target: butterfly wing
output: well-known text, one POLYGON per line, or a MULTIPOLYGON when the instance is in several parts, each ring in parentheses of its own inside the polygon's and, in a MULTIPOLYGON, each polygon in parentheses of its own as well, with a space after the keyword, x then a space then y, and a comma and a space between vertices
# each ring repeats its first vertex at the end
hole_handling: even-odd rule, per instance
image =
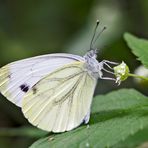
POLYGON ((91 104, 93 95, 97 80, 91 77, 87 72, 84 67, 85 62, 75 62, 63 67, 51 73, 46 77, 41 80, 29 90, 29 91, 24 97, 22 106, 22 110, 25 116, 33 125, 37 126, 42 129, 47 131, 60 132, 68 131, 80 125, 83 121, 88 123, 89 117, 91 104))
POLYGON ((5 66, 0 69, 0 92, 9 100, 18 106, 22 107, 21 106, 22 104, 22 100, 27 91, 41 79, 56 69, 66 64, 77 61, 83 61, 83 58, 79 56, 75 55, 67 54, 48 54, 50 55, 46 55, 30 58, 11 63, 5 66))

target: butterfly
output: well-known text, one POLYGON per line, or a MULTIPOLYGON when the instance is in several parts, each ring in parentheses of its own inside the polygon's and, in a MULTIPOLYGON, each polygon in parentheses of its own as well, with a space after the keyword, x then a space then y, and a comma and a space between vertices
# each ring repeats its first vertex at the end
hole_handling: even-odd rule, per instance
POLYGON ((19 107, 21 107, 23 113, 30 123, 39 128, 46 131, 51 131, 56 133, 61 132, 69 131, 77 127, 82 123, 86 124, 89 122, 91 105, 94 92, 98 79, 113 79, 104 77, 102 70, 108 71, 104 68, 104 64, 110 67, 108 63, 115 64, 115 63, 108 61, 104 60, 100 62, 97 61, 97 49, 91 49, 83 56, 74 55, 72 54, 60 53, 43 55, 18 61, 8 64, 0 69, 0 92, 10 101, 19 107))

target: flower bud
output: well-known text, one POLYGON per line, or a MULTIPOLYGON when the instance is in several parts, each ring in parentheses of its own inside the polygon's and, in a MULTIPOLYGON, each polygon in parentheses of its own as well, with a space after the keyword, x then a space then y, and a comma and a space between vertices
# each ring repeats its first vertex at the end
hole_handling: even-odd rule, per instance
POLYGON ((123 62, 119 65, 114 67, 113 70, 114 68, 114 72, 116 79, 116 83, 120 84, 122 80, 123 81, 126 80, 128 78, 129 74, 129 69, 127 65, 122 61, 123 62))

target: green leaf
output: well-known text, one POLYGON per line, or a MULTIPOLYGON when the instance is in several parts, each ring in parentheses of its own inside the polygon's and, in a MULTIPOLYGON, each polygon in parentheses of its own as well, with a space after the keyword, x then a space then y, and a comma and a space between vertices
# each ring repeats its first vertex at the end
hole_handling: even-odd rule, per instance
POLYGON ((48 147, 61 148, 61 146, 64 148, 76 148, 81 147, 79 148, 90 147, 96 148, 100 147, 102 148, 112 146, 122 141, 131 135, 135 134, 137 132, 147 126, 148 126, 148 97, 145 96, 135 90, 131 89, 123 89, 104 95, 96 96, 94 99, 92 106, 92 111, 91 118, 89 123, 89 127, 88 125, 83 125, 76 129, 71 131, 60 134, 54 134, 50 135, 50 137, 43 138, 35 142, 30 148, 46 148, 48 147))
POLYGON ((133 54, 135 54, 138 58, 138 60, 140 60, 144 66, 148 68, 148 40, 144 39, 141 39, 134 36, 128 33, 125 33, 124 35, 124 39, 125 39, 130 49, 131 47, 133 54))
POLYGON ((133 135, 128 137, 125 141, 122 141, 112 147, 115 148, 141 148, 137 146, 139 146, 148 141, 148 127, 146 128, 145 128, 142 130, 133 135))

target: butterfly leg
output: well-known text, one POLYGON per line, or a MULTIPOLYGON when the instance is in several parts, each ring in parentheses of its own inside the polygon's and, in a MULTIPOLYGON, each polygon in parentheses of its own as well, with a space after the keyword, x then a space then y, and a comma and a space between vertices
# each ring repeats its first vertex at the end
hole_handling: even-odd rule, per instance
MULTIPOLYGON (((118 63, 105 60, 104 60, 100 62, 101 67, 100 68, 106 72, 114 75, 113 69, 114 70, 109 64, 118 65, 118 63), (108 69, 105 68, 104 65, 107 66, 108 69)), ((116 81, 116 79, 115 78, 107 77, 103 77, 101 74, 100 79, 111 80, 116 81)))
POLYGON ((100 77, 100 79, 109 80, 116 81, 116 79, 115 78, 105 77, 100 77))
POLYGON ((119 63, 106 60, 103 60, 102 63, 107 64, 107 63, 110 64, 114 65, 118 65, 119 63))

